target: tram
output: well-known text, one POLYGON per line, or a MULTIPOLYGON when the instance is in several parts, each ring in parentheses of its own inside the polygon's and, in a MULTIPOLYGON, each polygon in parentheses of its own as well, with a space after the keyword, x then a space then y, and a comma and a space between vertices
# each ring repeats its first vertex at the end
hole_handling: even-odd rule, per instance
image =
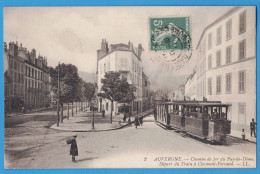
POLYGON ((161 101, 156 103, 156 111, 154 112, 156 121, 161 124, 168 128, 171 128, 182 131, 199 138, 208 140, 214 142, 224 142, 227 134, 230 134, 231 130, 231 122, 227 118, 228 108, 232 105, 227 104, 223 104, 219 101, 180 101, 166 102, 161 101))

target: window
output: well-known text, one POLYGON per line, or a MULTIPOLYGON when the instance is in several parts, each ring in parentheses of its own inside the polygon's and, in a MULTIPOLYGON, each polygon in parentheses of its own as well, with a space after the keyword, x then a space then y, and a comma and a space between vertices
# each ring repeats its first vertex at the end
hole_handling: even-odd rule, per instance
POLYGON ((121 58, 120 60, 120 64, 121 68, 126 68, 127 66, 127 59, 125 58, 121 58))
POLYGON ((244 125, 246 124, 246 103, 238 103, 238 123, 244 125))
POLYGON ((219 67, 221 66, 221 51, 220 50, 216 52, 216 66, 219 67))
POLYGON ((32 68, 28 67, 29 75, 30 78, 31 76, 31 69, 32 68))
POLYGON ((104 62, 104 74, 106 71, 106 64, 104 62))
POLYGON ((32 76, 34 79, 34 69, 32 67, 32 76))
POLYGON ((17 74, 18 73, 14 72, 14 82, 17 82, 17 74))
POLYGON ((21 64, 21 72, 24 73, 24 66, 25 65, 21 64))
POLYGON ((232 47, 230 46, 226 48, 226 64, 227 64, 231 63, 232 51, 232 47))
POLYGON ((211 69, 212 67, 212 55, 208 55, 208 69, 211 69))
POLYGON ((132 58, 132 71, 134 71, 134 60, 132 58))
POLYGON ((227 73, 229 74, 226 74, 226 93, 231 93, 231 87, 232 81, 232 77, 231 73, 227 73))
POLYGON ((229 20, 226 24, 226 40, 230 40, 232 37, 232 20, 229 20))
POLYGON ((17 62, 17 71, 20 71, 20 64, 21 63, 17 62))
POLYGON ((212 33, 209 33, 208 36, 208 49, 209 51, 212 47, 212 33))
POLYGON ((244 41, 240 41, 239 44, 239 60, 242 60, 246 58, 246 40, 242 40, 244 41))
POLYGON ((217 94, 221 94, 221 76, 217 76, 216 81, 216 92, 217 94))
POLYGON ((244 33, 246 30, 246 11, 242 12, 239 16, 239 34, 244 33))
POLYGON ((208 78, 208 95, 212 95, 212 78, 208 78))
POLYGON ((17 63, 18 62, 14 61, 14 69, 17 69, 17 63))
POLYGON ((28 83, 28 89, 31 88, 31 80, 29 78, 28 83))
POLYGON ((37 70, 35 70, 35 77, 37 80, 37 70))
POLYGON ((245 114, 245 104, 243 103, 239 103, 239 114, 245 114))
POLYGON ((25 77, 25 89, 27 90, 28 89, 27 84, 27 79, 25 77))
POLYGON ((106 109, 108 112, 108 103, 106 103, 106 109))
POLYGON ((14 95, 16 95, 17 91, 16 90, 16 85, 14 84, 13 88, 14 86, 14 90, 12 91, 14 91, 14 95))
POLYGON ((240 93, 244 93, 245 91, 245 87, 246 73, 245 71, 239 71, 241 72, 237 72, 239 73, 238 76, 238 92, 240 93))
POLYGON ((216 35, 217 41, 217 45, 221 44, 222 42, 222 27, 218 27, 220 28, 217 28, 217 37, 216 35))

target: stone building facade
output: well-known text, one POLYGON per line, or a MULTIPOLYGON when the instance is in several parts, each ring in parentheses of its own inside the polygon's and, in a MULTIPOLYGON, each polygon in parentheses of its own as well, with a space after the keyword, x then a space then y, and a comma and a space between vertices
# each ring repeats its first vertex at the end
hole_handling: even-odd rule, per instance
MULTIPOLYGON (((141 56, 143 49, 141 44, 138 45, 138 48, 133 47, 133 45, 129 40, 128 44, 119 43, 121 44, 111 44, 109 47, 106 40, 102 39, 101 45, 101 49, 97 51, 97 80, 98 92, 101 92, 102 82, 101 84, 101 79, 104 78, 105 73, 111 71, 115 71, 120 72, 122 76, 123 76, 127 79, 128 83, 134 85, 137 90, 135 94, 136 99, 131 103, 131 110, 133 114, 138 113, 142 111, 143 106, 142 100, 143 96, 142 91, 143 93, 143 67, 142 63, 141 56)), ((118 111, 118 103, 114 101, 114 106, 111 107, 111 103, 108 99, 98 98, 98 111, 102 111, 103 108, 105 111, 110 113, 112 107, 114 116, 118 111)))
POLYGON ((13 112, 21 110, 21 107, 25 107, 27 109, 33 109, 45 107, 49 105, 50 101, 49 95, 50 93, 50 89, 49 85, 50 77, 48 71, 47 58, 40 56, 36 57, 36 50, 34 49, 30 52, 20 44, 18 47, 18 43, 10 42, 8 49, 6 43, 4 43, 4 62, 5 84, 4 88, 5 92, 5 109, 13 111, 13 112))

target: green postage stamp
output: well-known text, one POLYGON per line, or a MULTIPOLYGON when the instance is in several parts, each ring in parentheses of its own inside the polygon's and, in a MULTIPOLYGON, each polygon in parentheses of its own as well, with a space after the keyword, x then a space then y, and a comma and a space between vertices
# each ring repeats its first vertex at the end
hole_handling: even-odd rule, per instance
POLYGON ((157 18, 150 18, 149 20, 150 32, 150 50, 153 51, 176 50, 191 50, 191 40, 190 33, 191 35, 190 21, 190 17, 159 17, 157 18))

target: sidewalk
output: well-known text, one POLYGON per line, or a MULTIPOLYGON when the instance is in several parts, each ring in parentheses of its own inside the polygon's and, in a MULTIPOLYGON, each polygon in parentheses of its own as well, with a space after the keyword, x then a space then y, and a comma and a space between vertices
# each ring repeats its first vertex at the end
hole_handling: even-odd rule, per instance
MULTIPOLYGON (((230 136, 242 139, 242 134, 241 136, 242 131, 238 131, 238 130, 231 129, 231 133, 230 136)), ((251 137, 250 132, 246 131, 245 132, 245 137, 246 141, 247 141, 251 142, 256 143, 256 138, 255 137, 251 137)))
MULTIPOLYGON (((92 129, 92 112, 88 111, 84 112, 82 112, 77 115, 73 117, 70 116, 69 119, 65 118, 62 124, 61 122, 57 128, 57 124, 55 124, 50 127, 53 129, 66 131, 75 132, 94 132, 103 131, 114 130, 122 128, 128 125, 128 122, 123 122, 123 114, 118 115, 112 117, 112 125, 110 122, 110 115, 105 115, 105 117, 102 117, 101 113, 95 112, 95 118, 94 116, 95 123, 94 125, 95 129, 92 129)), ((153 111, 151 109, 144 112, 137 114, 138 117, 144 117, 148 115, 153 111)), ((135 115, 131 117, 131 121, 133 125, 135 115)))

